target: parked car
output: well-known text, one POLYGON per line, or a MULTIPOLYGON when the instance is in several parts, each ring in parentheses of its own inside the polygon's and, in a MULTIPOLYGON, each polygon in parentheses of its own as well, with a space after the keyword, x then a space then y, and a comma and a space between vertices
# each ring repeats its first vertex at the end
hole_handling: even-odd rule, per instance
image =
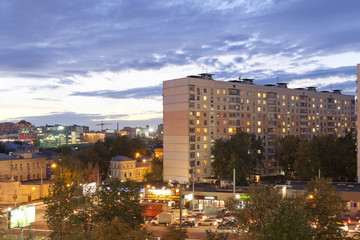
POLYGON ((215 216, 211 216, 207 218, 215 221, 218 223, 223 222, 223 219, 220 217, 215 216))
POLYGON ((219 224, 217 227, 219 229, 233 229, 237 227, 237 223, 232 221, 227 221, 229 222, 224 222, 219 224))
POLYGON ((217 225, 217 221, 210 219, 204 219, 206 220, 199 221, 198 224, 200 226, 210 226, 217 225))
POLYGON ((195 222, 193 221, 184 221, 186 222, 182 222, 182 227, 191 227, 191 228, 196 226, 195 222))

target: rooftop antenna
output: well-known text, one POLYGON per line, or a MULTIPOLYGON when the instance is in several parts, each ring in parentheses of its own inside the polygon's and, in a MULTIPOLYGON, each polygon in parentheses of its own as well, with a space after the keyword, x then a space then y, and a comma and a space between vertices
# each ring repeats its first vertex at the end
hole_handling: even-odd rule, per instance
POLYGON ((277 85, 279 82, 279 77, 277 75, 277 85))

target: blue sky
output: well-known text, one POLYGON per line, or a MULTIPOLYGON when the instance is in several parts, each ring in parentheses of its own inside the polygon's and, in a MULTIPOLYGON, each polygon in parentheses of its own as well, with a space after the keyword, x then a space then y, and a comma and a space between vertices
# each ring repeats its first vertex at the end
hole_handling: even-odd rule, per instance
POLYGON ((100 129, 95 125, 103 121, 110 124, 106 128, 116 128, 116 122, 121 126, 155 126, 162 122, 162 81, 205 72, 214 73, 217 80, 231 80, 239 77, 255 79, 255 84, 266 84, 275 83, 278 77, 280 82, 288 82, 290 87, 316 86, 320 90, 341 89, 344 94, 356 94, 356 64, 360 63, 360 0, 286 0, 235 1, 227 0, 193 0, 189 1, 153 0, 12 0, 0 2, 0 122, 26 120, 36 125, 53 124, 71 124, 88 125, 92 129, 100 129))

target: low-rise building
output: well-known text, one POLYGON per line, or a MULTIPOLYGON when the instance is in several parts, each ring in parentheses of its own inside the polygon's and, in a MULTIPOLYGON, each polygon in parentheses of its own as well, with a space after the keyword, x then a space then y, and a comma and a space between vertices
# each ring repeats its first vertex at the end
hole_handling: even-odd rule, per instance
POLYGON ((144 177, 144 175, 150 168, 150 161, 138 161, 125 156, 116 156, 110 160, 110 166, 109 175, 114 178, 117 178, 122 181, 126 181, 126 179, 130 179, 138 182, 142 182, 144 177))
POLYGON ((32 153, 33 152, 22 151, 18 151, 13 153, 10 155, 4 154, 0 154, 0 179, 6 181, 6 180, 11 181, 26 181, 42 179, 46 179, 46 158, 32 153))

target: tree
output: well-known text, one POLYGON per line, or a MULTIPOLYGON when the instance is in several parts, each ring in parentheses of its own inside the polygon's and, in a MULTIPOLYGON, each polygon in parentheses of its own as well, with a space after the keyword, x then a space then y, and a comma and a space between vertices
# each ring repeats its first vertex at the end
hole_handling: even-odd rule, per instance
POLYGON ((298 149, 296 155, 297 155, 297 159, 296 159, 294 164, 295 176, 296 179, 302 181, 306 180, 307 181, 315 177, 317 174, 320 167, 320 163, 313 158, 311 157, 309 147, 310 149, 310 145, 309 143, 305 141, 300 141, 298 149))
POLYGON ((357 167, 356 144, 356 138, 354 137, 352 132, 348 132, 344 137, 339 138, 338 142, 339 146, 337 155, 341 162, 341 166, 344 166, 339 169, 339 170, 343 170, 339 180, 353 181, 356 177, 357 172, 356 171, 357 167))
POLYGON ((159 158, 154 158, 151 162, 149 171, 145 173, 144 177, 144 181, 149 182, 158 182, 163 180, 163 161, 159 158))
POLYGON ((212 230, 206 229, 206 234, 207 238, 205 239, 210 240, 228 240, 229 238, 229 234, 227 233, 221 233, 213 232, 212 230))
POLYGON ((311 239, 318 240, 345 239, 345 234, 340 228, 340 215, 345 209, 345 204, 341 197, 341 193, 332 186, 330 179, 314 179, 306 185, 304 195, 295 197, 289 196, 283 197, 274 187, 258 187, 251 185, 248 189, 248 197, 241 201, 234 199, 230 199, 229 203, 229 207, 239 224, 238 229, 245 239, 264 240, 311 239), (312 223, 316 223, 316 228, 312 228, 312 223))
POLYGON ((57 177, 59 178, 55 178, 53 183, 49 189, 49 193, 44 199, 44 203, 47 204, 47 208, 45 212, 44 217, 50 230, 52 230, 50 235, 51 239, 60 239, 58 240, 67 239, 72 239, 73 222, 71 217, 74 213, 74 209, 78 207, 72 200, 78 192, 76 185, 71 186, 67 186, 64 178, 57 177))
POLYGON ((331 184, 331 179, 317 178, 308 183, 306 187, 306 197, 305 206, 309 216, 311 222, 316 222, 316 227, 313 231, 314 239, 318 240, 333 239, 343 239, 344 235, 337 222, 341 222, 340 218, 340 214, 345 211, 345 203, 342 199, 341 193, 334 187, 331 184))
POLYGON ((115 220, 121 220, 130 224, 133 229, 140 229, 144 221, 142 215, 145 210, 145 206, 141 206, 139 203, 140 199, 140 185, 135 182, 130 180, 125 182, 121 182, 117 179, 112 179, 108 181, 108 186, 98 189, 97 196, 99 200, 97 211, 96 220, 97 222, 110 223, 115 220))
POLYGON ((238 222, 239 233, 244 235, 245 239, 258 239, 262 228, 264 223, 270 220, 270 213, 274 211, 278 205, 282 197, 277 191, 277 190, 271 187, 256 187, 255 185, 251 185, 248 189, 248 197, 242 202, 236 199, 229 199, 229 208, 235 217, 238 222))
POLYGON ((261 228, 259 235, 259 240, 286 240, 290 239, 295 240, 311 239, 311 234, 312 228, 308 221, 307 213, 302 202, 302 198, 281 198, 277 204, 273 211, 267 211, 265 216, 266 220, 261 228))
POLYGON ((169 225, 167 228, 167 230, 164 235, 163 235, 161 239, 164 240, 184 240, 188 238, 187 234, 187 230, 185 229, 181 229, 177 226, 173 225, 169 225))
POLYGON ((108 224, 98 224, 91 239, 98 240, 125 240, 123 239, 130 240, 139 240, 150 239, 151 235, 145 230, 147 229, 133 229, 130 224, 121 220, 115 220, 108 224))
POLYGON ((262 145, 261 140, 253 135, 248 134, 241 131, 239 131, 233 136, 228 140, 218 139, 215 143, 212 153, 214 156, 214 161, 212 164, 215 176, 219 178, 226 179, 232 179, 233 173, 233 169, 235 169, 236 183, 244 185, 249 183, 251 177, 260 166, 262 157, 262 153, 264 150, 262 145))
POLYGON ((297 158, 297 149, 299 148, 300 138, 297 136, 286 136, 283 138, 279 139, 276 145, 275 153, 275 158, 278 162, 285 174, 285 178, 289 179, 293 179, 294 175, 294 165, 297 158))

